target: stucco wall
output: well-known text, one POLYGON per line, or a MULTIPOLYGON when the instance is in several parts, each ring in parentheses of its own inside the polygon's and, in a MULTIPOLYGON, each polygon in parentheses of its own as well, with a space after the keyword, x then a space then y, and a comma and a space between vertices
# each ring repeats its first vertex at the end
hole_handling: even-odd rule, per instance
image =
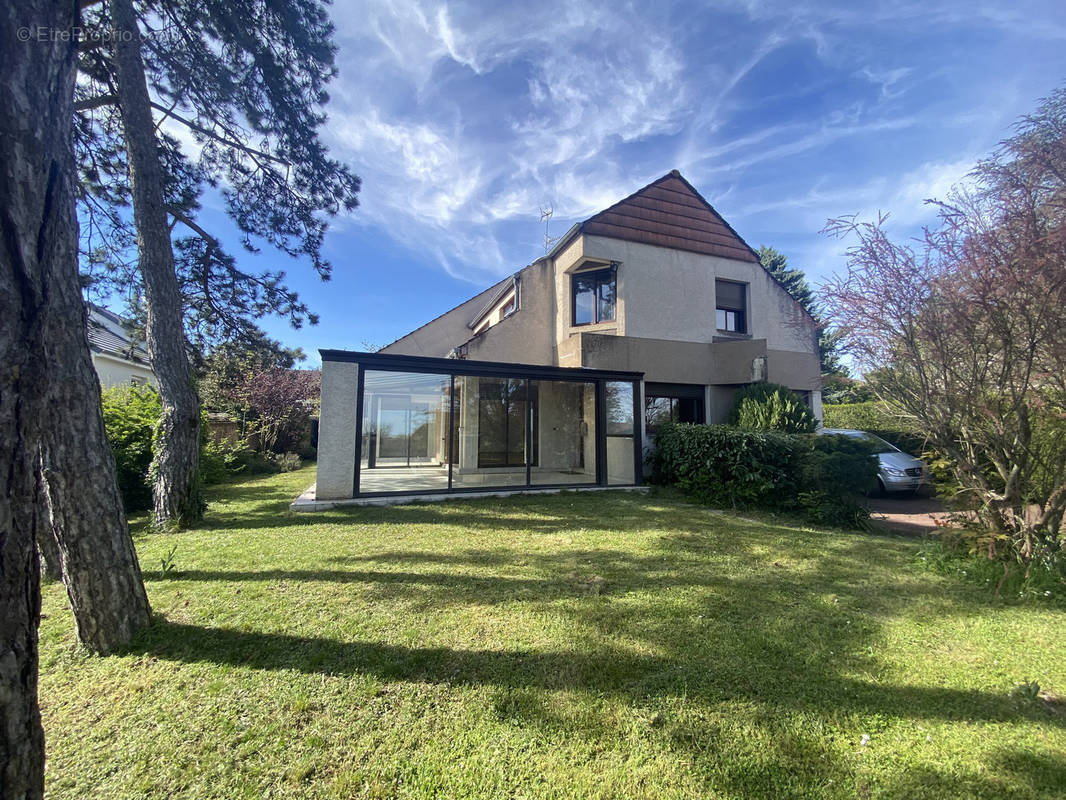
POLYGON ((572 297, 571 284, 573 272, 580 270, 587 260, 593 257, 599 264, 608 265, 610 257, 594 256, 588 252, 587 244, 589 237, 581 235, 554 257, 552 264, 554 286, 552 292, 555 302, 555 312, 551 320, 556 343, 562 343, 572 336, 585 332, 594 332, 619 336, 626 335, 626 305, 628 273, 624 265, 620 266, 616 274, 616 296, 615 319, 608 322, 578 326, 572 324, 572 297))
POLYGON ((358 367, 356 363, 324 361, 322 365, 321 384, 320 429, 317 458, 316 500, 352 498, 356 450, 358 367))
POLYGON ((467 324, 488 302, 496 291, 512 279, 508 277, 425 325, 381 349, 382 353, 435 357, 448 357, 453 349, 469 339, 474 334, 467 324))
POLYGON ((820 363, 817 353, 798 353, 772 349, 767 351, 767 363, 768 369, 767 378, 770 382, 783 384, 791 388, 810 391, 819 390, 821 386, 820 373, 820 363))
POLYGON ((472 360, 495 361, 543 365, 556 365, 555 343, 552 337, 552 320, 555 314, 555 298, 551 264, 544 259, 522 270, 519 276, 519 308, 512 314, 471 339, 466 346, 466 357, 472 360))
POLYGON ((134 382, 143 383, 147 382, 153 386, 158 386, 157 380, 149 366, 142 365, 94 352, 92 356, 92 361, 102 387, 107 388, 118 386, 129 385, 134 382))
MULTIPOLYGON (((749 334, 751 338, 766 339, 768 348, 811 353, 816 347, 815 326, 791 296, 758 264, 597 236, 582 236, 570 247, 582 257, 619 262, 619 305, 622 310, 618 333, 633 337, 710 343, 717 335, 715 316, 715 279, 720 278, 748 284, 749 334)), ((561 255, 558 260, 560 271, 567 265, 561 255)))

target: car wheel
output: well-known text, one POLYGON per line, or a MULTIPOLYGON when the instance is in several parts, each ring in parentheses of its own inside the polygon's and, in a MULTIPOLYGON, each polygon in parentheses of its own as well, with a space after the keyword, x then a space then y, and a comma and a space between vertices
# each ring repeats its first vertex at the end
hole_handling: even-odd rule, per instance
POLYGON ((877 492, 876 496, 879 497, 884 498, 888 496, 888 492, 882 479, 879 476, 877 479, 877 492))

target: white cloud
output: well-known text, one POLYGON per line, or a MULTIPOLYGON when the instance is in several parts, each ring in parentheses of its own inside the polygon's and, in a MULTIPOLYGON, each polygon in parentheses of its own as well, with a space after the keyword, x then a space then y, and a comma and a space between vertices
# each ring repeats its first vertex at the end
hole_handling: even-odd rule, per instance
MULTIPOLYGON (((826 216, 886 204, 902 221, 922 217, 919 186, 930 186, 973 160, 949 157, 942 148, 884 158, 874 142, 936 134, 934 125, 949 126, 935 97, 919 96, 933 75, 960 74, 920 53, 879 46, 877 31, 950 31, 967 19, 967 3, 884 2, 860 8, 851 3, 718 2, 698 13, 684 3, 635 6, 604 1, 501 5, 427 0, 367 0, 355 8, 339 3, 332 13, 338 28, 340 78, 334 88, 328 130, 329 143, 365 180, 355 224, 373 225, 458 278, 484 283, 539 256, 540 207, 554 206, 553 233, 611 204, 675 166, 711 197, 729 197, 731 214, 759 223, 771 214, 787 218, 791 224, 821 227, 826 216), (779 68, 784 58, 818 72, 794 78, 779 68), (855 164, 851 175, 825 179, 843 156, 855 164), (816 79, 837 93, 826 96, 816 79)), ((983 130, 955 148, 970 155, 984 151, 1003 111, 990 100, 972 112, 985 119, 983 130)), ((1019 14, 982 9, 964 24, 1014 31, 1021 23, 1019 14)))

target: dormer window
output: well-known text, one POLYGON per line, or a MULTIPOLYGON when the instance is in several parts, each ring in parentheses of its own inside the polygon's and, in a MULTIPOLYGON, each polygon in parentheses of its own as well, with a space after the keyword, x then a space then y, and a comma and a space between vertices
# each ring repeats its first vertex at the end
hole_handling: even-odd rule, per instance
POLYGON ((573 325, 578 326, 614 321, 616 300, 616 269, 612 266, 606 268, 582 271, 572 275, 572 305, 573 325))
POLYGON ((746 284, 723 280, 715 280, 716 302, 716 326, 719 331, 734 333, 748 333, 746 314, 746 284))

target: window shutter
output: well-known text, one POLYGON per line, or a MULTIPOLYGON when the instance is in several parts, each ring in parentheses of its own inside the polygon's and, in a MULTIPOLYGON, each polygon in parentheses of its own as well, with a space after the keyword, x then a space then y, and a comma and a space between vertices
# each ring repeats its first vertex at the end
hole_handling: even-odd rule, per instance
POLYGON ((738 283, 728 281, 716 280, 716 307, 727 309, 744 311, 746 306, 745 299, 745 285, 738 283))

